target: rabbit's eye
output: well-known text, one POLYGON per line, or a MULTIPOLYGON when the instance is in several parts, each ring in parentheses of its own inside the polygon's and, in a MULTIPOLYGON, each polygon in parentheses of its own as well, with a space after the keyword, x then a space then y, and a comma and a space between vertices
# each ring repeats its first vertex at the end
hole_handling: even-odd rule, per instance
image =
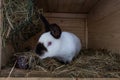
POLYGON ((53 42, 48 42, 48 46, 50 46, 52 43, 53 42))

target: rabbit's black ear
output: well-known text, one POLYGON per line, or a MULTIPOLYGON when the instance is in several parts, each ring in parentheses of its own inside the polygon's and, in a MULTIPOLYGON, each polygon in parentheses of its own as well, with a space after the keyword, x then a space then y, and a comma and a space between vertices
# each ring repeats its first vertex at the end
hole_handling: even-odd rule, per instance
POLYGON ((56 24, 51 24, 50 27, 50 32, 51 34, 54 38, 59 39, 61 36, 62 31, 61 31, 60 27, 56 24))
POLYGON ((50 25, 46 18, 41 14, 39 16, 41 20, 44 24, 45 26, 45 30, 46 32, 50 31, 49 27, 50 25))

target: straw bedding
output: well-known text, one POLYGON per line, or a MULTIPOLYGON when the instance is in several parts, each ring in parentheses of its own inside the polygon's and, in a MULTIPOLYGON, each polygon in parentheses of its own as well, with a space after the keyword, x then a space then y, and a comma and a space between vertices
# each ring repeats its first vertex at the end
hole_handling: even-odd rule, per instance
MULTIPOLYGON (((14 69, 11 74, 11 76, 17 77, 22 76, 28 76, 37 77, 35 76, 44 77, 83 77, 101 77, 99 78, 106 77, 120 77, 120 55, 116 53, 110 53, 112 52, 105 50, 107 49, 100 49, 96 50, 90 49, 84 49, 86 50, 82 50, 78 56, 69 64, 64 64, 60 62, 55 59, 51 58, 47 58, 43 60, 41 60, 36 56, 34 52, 27 52, 19 53, 19 56, 27 56, 28 62, 26 63, 28 63, 30 67, 26 69, 20 69, 19 67, 15 68, 14 69), (20 71, 22 70, 23 72, 20 71), (30 59, 32 60, 29 60, 30 59)), ((7 69, 7 72, 10 72, 10 65, 12 68, 13 64, 14 63, 9 63, 9 68, 8 66, 4 68, 2 73, 1 76, 8 76, 9 73, 5 73, 7 69)), ((18 56, 18 53, 17 54, 18 56)))

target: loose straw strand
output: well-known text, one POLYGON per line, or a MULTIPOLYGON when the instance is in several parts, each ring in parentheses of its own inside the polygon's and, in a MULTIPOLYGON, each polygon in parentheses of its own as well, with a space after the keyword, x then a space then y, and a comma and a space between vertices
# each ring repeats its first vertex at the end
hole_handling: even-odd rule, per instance
POLYGON ((14 69, 17 62, 17 60, 16 60, 11 70, 10 71, 10 72, 6 80, 8 80, 10 77, 14 69))

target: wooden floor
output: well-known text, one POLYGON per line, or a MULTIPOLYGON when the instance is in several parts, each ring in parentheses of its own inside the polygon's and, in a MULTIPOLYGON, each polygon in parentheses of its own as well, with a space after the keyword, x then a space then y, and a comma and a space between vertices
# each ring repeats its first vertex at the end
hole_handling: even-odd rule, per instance
POLYGON ((41 72, 39 71, 32 71, 32 72, 29 70, 27 70, 15 69, 10 76, 9 78, 8 76, 10 72, 8 72, 12 69, 9 68, 8 69, 2 70, 0 76, 0 80, 120 80, 120 78, 82 78, 70 77, 72 78, 66 77, 52 77, 54 76, 50 73, 46 72, 41 73, 43 74, 40 78, 41 72), (47 76, 49 77, 44 77, 47 76))

